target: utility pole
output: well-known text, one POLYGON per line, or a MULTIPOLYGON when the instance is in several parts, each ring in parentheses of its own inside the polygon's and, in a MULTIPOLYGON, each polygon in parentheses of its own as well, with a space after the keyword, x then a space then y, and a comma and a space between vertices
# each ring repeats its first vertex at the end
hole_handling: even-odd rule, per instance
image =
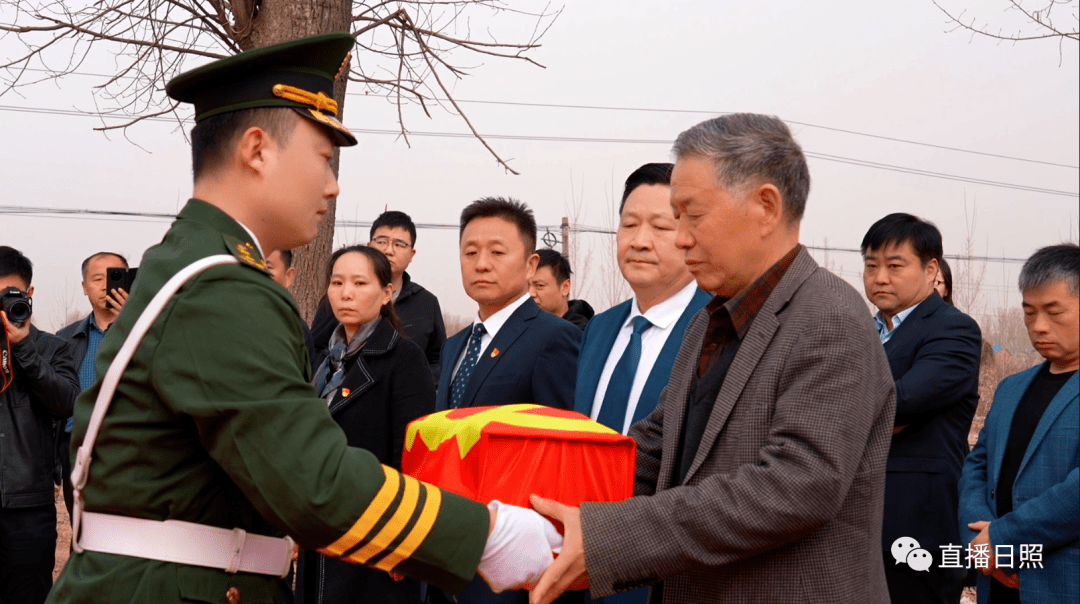
POLYGON ((562 250, 562 255, 569 259, 569 226, 568 217, 563 216, 561 224, 562 250))

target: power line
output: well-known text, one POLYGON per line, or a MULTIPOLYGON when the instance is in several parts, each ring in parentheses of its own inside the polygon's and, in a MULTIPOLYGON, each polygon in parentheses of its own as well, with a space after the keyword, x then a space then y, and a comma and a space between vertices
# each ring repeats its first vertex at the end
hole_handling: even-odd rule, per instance
MULTIPOLYGON (((920 169, 828 154, 805 151, 807 157, 833 162, 901 173, 959 182, 1066 197, 1080 197, 1080 193, 970 177, 959 175, 929 171, 920 169)), ((647 139, 547 136, 495 134, 481 134, 485 139, 498 140, 514 140, 540 142, 610 143, 633 144, 659 144, 670 145, 672 141, 664 139, 647 139)), ((84 111, 49 108, 32 108, 4 105, 0 105, 0 111, 10 111, 39 114, 116 119, 130 119, 108 115, 104 116, 84 111)), ((410 136, 445 138, 475 138, 471 133, 411 131, 410 136)), ((398 130, 349 127, 355 133, 398 136, 402 133, 398 130)), ((159 117, 153 117, 146 120, 175 123, 174 119, 159 117)))
MULTIPOLYGON (((173 220, 177 214, 164 213, 109 210, 101 210, 0 205, 0 215, 26 215, 38 217, 72 217, 86 215, 104 217, 99 219, 115 219, 119 221, 121 217, 135 217, 173 220)), ((962 261, 1024 263, 1026 259, 1018 258, 958 255, 945 254, 944 258, 962 261)), ((584 225, 570 225, 568 231, 574 233, 616 235, 617 229, 584 225)), ((416 228, 424 230, 457 230, 461 225, 448 223, 415 223, 416 228)), ((849 253, 861 255, 861 250, 853 248, 831 247, 804 245, 807 249, 825 252, 849 253)), ((371 228, 372 221, 335 220, 335 228, 371 228)), ((537 225, 537 231, 561 231, 561 225, 537 225)))
MULTIPOLYGON (((1080 166, 987 152, 876 134, 829 126, 784 119, 786 123, 858 136, 937 149, 1021 162, 1080 170, 1080 166)), ((529 107, 586 110, 711 115, 720 115, 733 113, 726 111, 658 108, 571 104, 525 102, 467 99, 454 99, 458 103, 529 107)), ((365 98, 391 98, 391 95, 372 95, 359 92, 348 92, 346 96, 365 98)), ((63 75, 74 75, 111 78, 116 76, 105 74, 98 74, 82 72, 70 72, 63 75)), ((55 73, 49 70, 37 68, 27 68, 26 71, 55 73)), ((449 102, 449 98, 431 97, 434 101, 449 102)))

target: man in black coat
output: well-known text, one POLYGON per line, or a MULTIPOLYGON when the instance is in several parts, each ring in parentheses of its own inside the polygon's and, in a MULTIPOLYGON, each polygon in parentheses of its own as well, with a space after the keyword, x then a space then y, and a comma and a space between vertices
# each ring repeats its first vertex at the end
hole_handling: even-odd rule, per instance
MULTIPOLYGON (((0 312, 0 344, 4 374, 11 378, 0 383, 0 602, 7 604, 39 604, 44 602, 52 585, 56 532, 53 477, 55 465, 55 426, 72 415, 74 401, 79 392, 77 373, 68 342, 60 338, 40 331, 27 320, 17 323, 9 319, 7 312, 0 312)), ((0 246, 0 295, 12 300, 33 295, 31 262, 18 251, 6 246, 0 246)))
POLYGON ((539 257, 539 263, 534 275, 529 282, 530 287, 529 292, 531 297, 541 309, 572 323, 584 331, 589 321, 595 316, 595 312, 585 300, 569 299, 572 284, 571 279, 572 272, 568 258, 553 249, 543 249, 536 252, 539 257))
POLYGON ((957 604, 966 572, 963 568, 942 568, 941 545, 962 544, 958 526, 958 484, 969 448, 968 434, 978 400, 978 380, 982 335, 976 321, 943 301, 933 286, 942 252, 941 234, 933 224, 907 214, 891 214, 872 225, 860 246, 864 257, 864 284, 867 297, 880 310, 875 317, 895 382, 897 399, 894 429, 887 465, 882 547, 887 581, 892 602, 957 604), (934 559, 930 569, 922 571, 908 564, 912 549, 926 550, 934 559))

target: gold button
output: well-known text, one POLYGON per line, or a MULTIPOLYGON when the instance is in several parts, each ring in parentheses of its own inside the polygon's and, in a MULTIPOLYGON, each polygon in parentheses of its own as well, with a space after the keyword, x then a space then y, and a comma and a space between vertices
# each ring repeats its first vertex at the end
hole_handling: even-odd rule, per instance
POLYGON ((230 604, 239 604, 241 597, 240 590, 236 587, 230 587, 226 593, 226 601, 230 604))

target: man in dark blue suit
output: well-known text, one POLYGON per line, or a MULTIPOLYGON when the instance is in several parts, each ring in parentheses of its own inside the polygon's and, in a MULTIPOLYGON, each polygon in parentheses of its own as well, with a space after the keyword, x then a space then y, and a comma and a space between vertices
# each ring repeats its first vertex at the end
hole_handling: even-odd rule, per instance
POLYGON ((581 331, 569 322, 541 310, 529 296, 529 281, 540 260, 535 252, 536 226, 532 211, 520 201, 501 198, 484 198, 469 205, 462 211, 459 236, 462 282, 467 294, 478 303, 478 312, 471 326, 449 338, 443 346, 437 405, 438 410, 460 407, 529 403, 571 409, 581 331))
MULTIPOLYGON (((478 303, 478 312, 471 326, 448 339, 442 347, 441 368, 436 406, 437 410, 462 407, 530 403, 572 409, 581 329, 569 322, 541 310, 529 295, 529 280, 535 272, 539 259, 535 252, 536 225, 532 210, 517 200, 491 197, 478 200, 465 208, 461 215, 459 238, 462 281, 467 294, 478 303)), ((495 594, 478 578, 456 597, 460 604, 525 604, 529 594, 523 591, 495 594)))
MULTIPOLYGON (((575 410, 625 434, 631 425, 647 416, 655 409, 661 393, 667 384, 688 322, 713 296, 699 289, 684 260, 684 252, 675 246, 676 221, 670 205, 670 181, 673 163, 650 163, 640 167, 627 178, 620 207, 620 220, 617 235, 617 258, 621 272, 633 290, 632 298, 593 318, 585 330, 578 362, 578 378, 575 395, 575 410)), ((645 604, 648 593, 647 587, 593 600, 596 604, 645 604)))
POLYGON ((966 569, 942 568, 941 546, 961 543, 958 525, 958 483, 968 449, 968 433, 978 400, 978 380, 982 335, 976 321, 943 301, 933 286, 942 249, 940 231, 932 224, 909 214, 896 213, 877 221, 865 235, 861 247, 864 260, 864 284, 867 297, 880 311, 874 316, 895 380, 897 401, 894 430, 886 470, 885 507, 883 517, 882 549, 890 597, 892 602, 958 604, 966 569), (901 537, 912 538, 935 559, 929 571, 920 572, 894 557, 893 544, 901 537))

